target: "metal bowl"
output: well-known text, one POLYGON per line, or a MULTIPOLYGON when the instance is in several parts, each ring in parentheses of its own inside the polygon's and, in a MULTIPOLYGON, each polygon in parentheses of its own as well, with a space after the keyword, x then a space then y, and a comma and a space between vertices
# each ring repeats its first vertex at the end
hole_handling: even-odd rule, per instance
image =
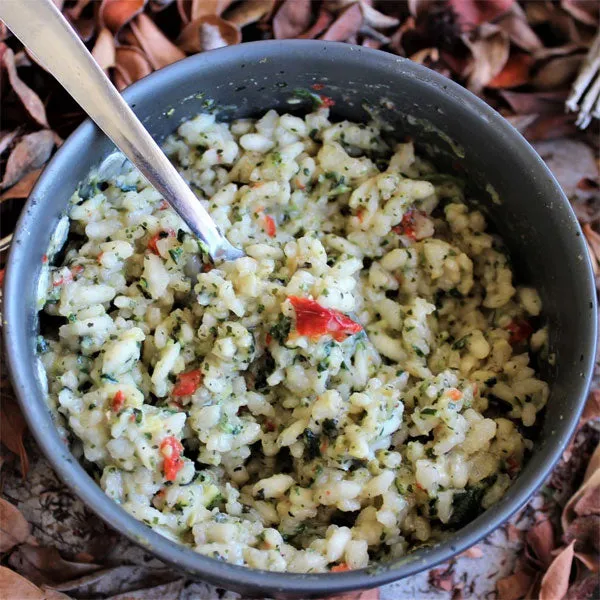
POLYGON ((38 320, 35 302, 38 273, 52 233, 76 186, 112 149, 112 145, 89 120, 82 124, 66 141, 43 172, 24 209, 13 240, 5 284, 4 335, 13 384, 33 435, 60 476, 89 507, 111 526, 166 561, 199 579, 249 595, 304 597, 339 593, 351 589, 376 587, 430 568, 469 547, 509 518, 543 482, 571 436, 585 401, 593 366, 597 336, 596 300, 591 267, 581 230, 564 194, 544 163, 524 139, 504 119, 469 92, 436 73, 396 56, 351 45, 300 40, 250 43, 193 56, 153 74, 127 89, 124 96, 152 134, 160 140, 174 131, 182 120, 218 105, 224 118, 257 115, 271 108, 286 111, 308 109, 307 91, 316 83, 324 84, 323 93, 335 100, 334 117, 363 121, 373 115, 392 126, 398 139, 408 135, 443 168, 463 173, 469 182, 470 194, 508 246, 518 278, 537 287, 543 299, 543 317, 549 325, 551 351, 555 356, 554 365, 540 363, 541 375, 550 382, 551 394, 531 457, 520 475, 503 499, 443 542, 421 549, 398 560, 365 569, 335 574, 301 574, 265 572, 231 565, 199 554, 165 538, 128 514, 108 497, 79 464, 57 432, 44 399, 35 347, 38 320))

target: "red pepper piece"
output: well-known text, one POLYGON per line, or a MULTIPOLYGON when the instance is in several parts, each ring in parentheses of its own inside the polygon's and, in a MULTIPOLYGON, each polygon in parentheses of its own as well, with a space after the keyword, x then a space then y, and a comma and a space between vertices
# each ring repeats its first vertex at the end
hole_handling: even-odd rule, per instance
POLYGON ((512 321, 506 328, 510 334, 509 341, 510 344, 515 344, 523 342, 529 339, 533 332, 533 328, 525 319, 520 321, 512 321))
POLYGON ((274 219, 269 215, 264 215, 264 227, 265 231, 269 237, 274 237, 276 234, 276 224, 274 219))
POLYGON ((415 225, 415 216, 413 210, 408 210, 404 215, 401 222, 392 229, 396 234, 405 236, 412 240, 416 240, 415 225))
POLYGON ((340 311, 324 308, 315 301, 307 298, 302 298, 290 295, 289 299, 295 309, 296 315, 296 330, 300 335, 307 336, 314 339, 330 333, 336 341, 341 341, 350 335, 354 335, 362 330, 362 326, 351 319, 340 311))
POLYGON ((122 408, 124 404, 125 400, 125 395, 122 390, 118 390, 113 398, 111 407, 113 412, 119 412, 122 408))
POLYGON ((175 237, 175 232, 171 229, 163 230, 151 237, 148 243, 148 249, 152 251, 153 253, 158 255, 160 254, 157 245, 156 245, 159 240, 169 237, 175 237))
POLYGON ((179 375, 176 383, 172 391, 172 396, 186 396, 195 392, 201 384, 203 379, 202 372, 198 369, 196 369, 179 375))
POLYGON ((183 447, 180 441, 175 436, 168 436, 160 443, 160 452, 164 459, 163 466, 163 472, 167 481, 174 481, 179 471, 183 468, 184 464, 181 454, 183 451, 183 447))
POLYGON ((321 102, 323 107, 325 107, 329 108, 335 105, 336 103, 333 99, 327 96, 323 95, 320 96, 321 102))
POLYGON ((350 570, 351 570, 347 563, 343 562, 330 568, 331 573, 332 572, 344 572, 350 570))
POLYGON ((312 85, 311 88, 316 91, 320 91, 320 90, 324 89, 325 85, 326 84, 320 83, 316 83, 312 85))

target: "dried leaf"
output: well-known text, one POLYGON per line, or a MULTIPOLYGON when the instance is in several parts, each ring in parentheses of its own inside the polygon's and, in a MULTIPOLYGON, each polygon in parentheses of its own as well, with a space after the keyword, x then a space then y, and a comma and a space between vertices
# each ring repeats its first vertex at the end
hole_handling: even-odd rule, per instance
POLYGON ((577 20, 597 28, 600 17, 600 4, 593 0, 560 0, 561 7, 577 20))
POLYGON ((286 39, 295 38, 308 28, 311 22, 312 13, 310 0, 285 0, 276 13, 273 22, 273 32, 276 39, 286 39))
POLYGON ((36 122, 45 127, 49 127, 47 120, 45 108, 38 95, 21 80, 18 75, 14 60, 14 52, 9 48, 5 47, 2 57, 2 62, 6 68, 10 84, 29 114, 36 122))
MULTIPOLYGON (((569 543, 574 542, 577 551, 582 552, 592 552, 596 553, 600 552, 600 514, 588 514, 590 515, 578 517, 571 522, 563 537, 565 543, 569 543)), ((590 492, 591 499, 597 502, 600 495, 600 489, 596 488, 595 492, 590 492)), ((600 504, 596 504, 596 511, 600 508, 600 504)))
POLYGON ((458 17, 464 30, 473 28, 484 23, 490 22, 508 11, 516 0, 448 0, 448 3, 452 8, 458 17))
MULTIPOLYGON (((403 38, 406 33, 415 29, 416 23, 414 18, 410 15, 398 29, 391 37, 390 42, 390 47, 397 53, 402 56, 406 56, 402 45, 403 38)), ((443 57, 443 51, 442 54, 443 57)))
POLYGON ((22 198, 27 198, 40 175, 42 171, 42 168, 32 171, 23 177, 13 186, 0 195, 0 202, 11 199, 22 198))
POLYGON ((154 587, 140 589, 108 597, 106 600, 177 600, 181 597, 181 593, 185 585, 185 578, 181 579, 154 587))
POLYGON ((370 6, 366 1, 360 0, 360 3, 365 23, 376 29, 386 29, 397 26, 401 23, 397 18, 384 14, 370 6))
POLYGON ((592 229, 590 224, 586 223, 583 227, 584 234, 590 250, 590 256, 592 263, 596 265, 595 272, 598 272, 600 269, 600 235, 592 229))
POLYGON ((16 546, 23 543, 29 538, 31 530, 28 522, 16 507, 2 498, 0 498, 0 552, 7 552, 16 546))
POLYGON ((535 88, 543 90, 548 90, 566 85, 574 79, 583 61, 583 56, 577 54, 557 57, 550 61, 539 70, 533 78, 531 82, 535 88))
POLYGON ((313 39, 320 35, 324 31, 326 30, 333 21, 333 17, 329 11, 322 7, 319 13, 315 22, 311 27, 297 37, 304 39, 313 39))
MULTIPOLYGON (((600 486, 595 487, 588 487, 583 495, 578 500, 574 506, 574 511, 577 515, 582 516, 600 515, 600 486)), ((600 240, 600 235, 598 235, 598 239, 600 240)))
POLYGON ((437 62, 439 59, 439 52, 437 48, 425 48, 408 57, 413 61, 419 64, 423 64, 430 61, 433 62, 437 62))
POLYGON ((150 64, 142 51, 135 47, 129 46, 119 46, 116 50, 115 73, 115 81, 119 91, 134 82, 151 73, 152 69, 150 64))
POLYGON ((541 142, 534 144, 534 147, 554 174, 567 197, 571 198, 577 196, 577 188, 579 181, 583 178, 595 179, 598 175, 598 168, 594 151, 585 143, 571 139, 561 139, 550 142, 541 142))
POLYGON ((574 552, 574 543, 571 543, 555 558, 542 579, 539 600, 555 600, 563 598, 568 590, 569 581, 574 552))
POLYGON ((12 553, 9 559, 10 566, 26 577, 33 583, 37 585, 53 585, 100 570, 103 566, 96 564, 84 562, 79 563, 64 560, 56 548, 35 546, 30 544, 23 544, 12 553))
POLYGON ((552 561, 552 551, 555 547, 553 527, 549 520, 545 519, 535 524, 528 532, 526 536, 526 541, 529 549, 533 551, 534 555, 541 567, 546 568, 552 561))
POLYGON ((103 28, 99 34, 92 50, 92 55, 101 68, 106 71, 110 68, 114 67, 116 58, 114 35, 107 28, 103 28))
POLYGON ((11 396, 4 394, 0 406, 0 442, 9 450, 20 457, 21 472, 24 479, 28 471, 29 463, 23 440, 24 435, 27 429, 27 426, 19 407, 15 400, 11 396))
POLYGON ((477 36, 473 38, 463 34, 462 39, 469 48, 473 56, 473 62, 472 69, 469 76, 467 88, 476 93, 480 92, 495 76, 499 74, 504 67, 508 59, 509 53, 509 41, 506 35, 498 29, 488 25, 486 28, 479 28, 484 30, 484 36, 477 36))
POLYGON ((21 132, 21 128, 17 127, 12 131, 8 131, 0 132, 0 155, 3 154, 6 149, 11 145, 13 141, 21 132))
POLYGON ((508 35, 512 43, 524 50, 530 52, 534 52, 543 48, 543 43, 527 22, 526 15, 516 2, 509 12, 496 23, 501 30, 508 35))
POLYGON ((22 137, 11 152, 7 162, 3 180, 0 185, 0 188, 5 189, 13 185, 28 173, 42 166, 49 158, 55 143, 52 132, 48 130, 43 130, 26 135, 22 137))
POLYGON ((236 25, 241 28, 245 26, 256 22, 272 11, 275 4, 275 0, 256 0, 249 2, 244 2, 236 4, 225 16, 226 20, 236 25))
POLYGON ((228 7, 231 4, 232 0, 192 0, 191 5, 190 20, 193 21, 204 16, 212 15, 221 16, 222 14, 228 7))
MULTIPOLYGON (((587 569, 595 573, 600 570, 600 562, 598 558, 597 554, 588 554, 579 552, 575 552, 574 556, 584 564, 587 569)), ((592 597, 590 596, 585 596, 585 598, 592 597)))
POLYGON ((13 571, 3 566, 0 566, 0 598, 19 600, 69 600, 69 597, 59 592, 52 590, 42 590, 26 579, 13 571))
POLYGON ((154 69, 159 69, 183 58, 185 58, 185 54, 167 38, 164 34, 148 16, 144 14, 139 14, 130 24, 131 29, 137 40, 141 48, 145 53, 148 60, 154 69))
POLYGON ((523 135, 531 142, 544 140, 557 139, 573 134, 575 131, 575 122, 576 118, 574 114, 560 114, 556 115, 550 115, 539 118, 530 126, 525 131, 523 135))
POLYGON ((440 568, 429 570, 429 582, 432 587, 446 591, 450 591, 455 587, 453 571, 451 567, 446 568, 440 568))
POLYGON ((238 44, 241 40, 241 32, 237 26, 217 16, 206 16, 194 21, 190 22, 182 31, 177 41, 178 47, 184 51, 190 53, 194 53, 219 48, 225 46, 238 44))
POLYGON ((349 6, 337 17, 320 39, 328 41, 344 41, 357 33, 361 26, 363 19, 363 15, 359 4, 356 3, 349 6))
POLYGON ((476 559, 480 558, 483 556, 483 552, 481 548, 477 546, 472 546, 465 551, 460 554, 459 557, 469 558, 476 559))
POLYGON ((564 112, 564 102, 567 96, 567 92, 563 91, 528 93, 501 91, 500 94, 516 114, 533 114, 544 115, 564 112))
POLYGON ((379 589, 371 589, 367 590, 353 592, 349 592, 338 596, 331 597, 331 600, 380 600, 380 594, 379 589))
POLYGON ((498 600, 518 600, 526 596, 526 595, 534 581, 534 577, 522 570, 520 570, 507 577, 505 577, 497 581, 496 587, 498 592, 498 600))
POLYGON ((130 21, 144 9, 147 0, 102 0, 99 10, 98 17, 101 27, 106 27, 116 34, 130 21))
POLYGON ((69 8, 64 11, 69 18, 73 20, 76 20, 80 18, 82 13, 85 8, 92 0, 76 0, 75 4, 69 8))
POLYGON ((534 61, 532 57, 526 54, 518 53, 510 56, 501 72, 496 75, 493 79, 488 82, 487 87, 494 89, 502 89, 518 87, 528 82, 529 78, 529 70, 534 61))

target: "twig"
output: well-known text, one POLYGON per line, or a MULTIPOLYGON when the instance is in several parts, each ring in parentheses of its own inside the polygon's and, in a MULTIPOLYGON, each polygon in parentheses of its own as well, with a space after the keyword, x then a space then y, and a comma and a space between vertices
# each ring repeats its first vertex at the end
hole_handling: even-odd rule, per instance
POLYGON ((583 128, 587 127, 593 117, 600 118, 600 31, 599 31, 584 61, 580 72, 572 87, 571 93, 567 99, 566 104, 567 110, 574 112, 579 111, 576 123, 578 127, 583 128))

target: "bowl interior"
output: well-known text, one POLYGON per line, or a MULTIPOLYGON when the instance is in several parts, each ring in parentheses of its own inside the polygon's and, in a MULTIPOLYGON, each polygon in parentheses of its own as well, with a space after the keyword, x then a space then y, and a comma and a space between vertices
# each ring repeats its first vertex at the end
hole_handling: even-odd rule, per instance
POLYGON ((55 224, 77 185, 114 147, 89 121, 82 125, 45 169, 21 217, 10 258, 5 293, 5 334, 14 384, 33 432, 60 475, 92 508, 120 530, 159 555, 206 580, 245 593, 305 595, 378 585, 429 567, 470 546, 518 509, 544 478, 566 443, 583 405, 593 364, 596 336, 595 296, 588 257, 577 221, 554 179, 528 144, 492 110, 449 80, 403 59, 354 46, 307 41, 253 43, 195 56, 154 74, 128 89, 124 95, 151 133, 160 141, 175 130, 181 121, 208 110, 217 110, 220 118, 256 116, 272 108, 284 112, 306 111, 312 104, 308 93, 316 82, 325 86, 317 92, 335 99, 334 118, 364 121, 374 117, 383 121, 397 140, 409 135, 444 171, 467 176, 473 201, 479 204, 508 247, 520 279, 539 288, 544 306, 543 318, 549 323, 551 351, 555 353, 555 364, 541 363, 540 370, 551 386, 551 395, 531 459, 517 481, 502 500, 446 542, 418 551, 399 561, 368 570, 328 576, 263 573, 217 562, 174 544, 135 521, 109 500, 77 463, 58 436, 47 411, 33 353, 37 326, 35 300, 36 276, 55 224))

